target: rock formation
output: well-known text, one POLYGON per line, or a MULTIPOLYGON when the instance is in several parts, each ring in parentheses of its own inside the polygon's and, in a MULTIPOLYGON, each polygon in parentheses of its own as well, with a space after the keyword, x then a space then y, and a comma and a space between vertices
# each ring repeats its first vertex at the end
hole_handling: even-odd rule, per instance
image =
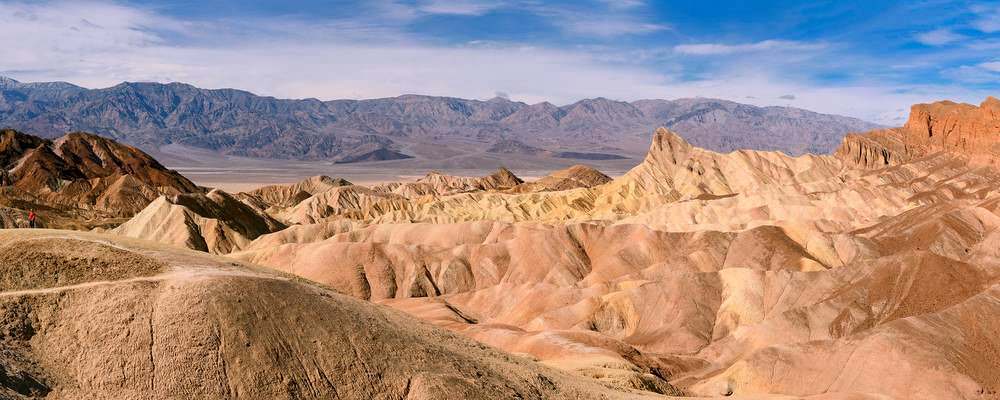
POLYGON ((143 238, 217 254, 225 254, 242 249, 254 239, 264 234, 284 229, 286 226, 266 214, 254 209, 221 190, 214 190, 206 194, 196 193, 160 197, 127 222, 111 231, 124 236, 143 238))
POLYGON ((510 189, 515 192, 558 191, 580 188, 588 188, 604 184, 610 182, 612 179, 594 168, 583 165, 575 165, 568 168, 553 172, 533 182, 522 184, 510 189))
POLYGON ((840 157, 867 168, 880 168, 891 165, 896 165, 938 152, 945 152, 971 158, 972 162, 997 165, 1000 161, 1000 100, 990 96, 979 107, 946 101, 929 104, 918 104, 913 106, 907 123, 901 128, 874 131, 861 135, 853 134, 847 136, 837 153, 840 157))
POLYGON ((500 168, 491 175, 480 177, 471 177, 453 176, 434 171, 419 179, 415 182, 392 182, 374 186, 373 189, 379 192, 397 194, 409 198, 424 196, 442 196, 469 192, 498 191, 510 189, 524 182, 506 168, 500 168))
POLYGON ((336 187, 347 186, 352 184, 341 178, 333 178, 325 176, 315 176, 290 185, 274 185, 266 186, 250 191, 237 194, 241 200, 261 210, 275 210, 293 206, 310 197, 336 187))
POLYGON ((99 235, 58 231, 6 232, 0 232, 0 294, 0 312, 4 315, 0 340, 0 398, 114 399, 187 398, 349 399, 398 398, 425 400, 453 397, 473 399, 619 399, 647 397, 641 393, 618 391, 552 369, 522 357, 513 356, 421 322, 395 311, 345 296, 291 276, 209 256, 200 256, 165 246, 99 235))
POLYGON ((3 201, 20 209, 43 209, 52 211, 50 217, 60 223, 59 219, 73 219, 75 213, 92 219, 129 217, 146 207, 152 200, 164 194, 171 195, 201 191, 197 186, 176 172, 167 169, 150 156, 133 147, 120 144, 112 140, 85 133, 71 133, 52 141, 10 130, 2 130, 0 134, 0 176, 3 201))

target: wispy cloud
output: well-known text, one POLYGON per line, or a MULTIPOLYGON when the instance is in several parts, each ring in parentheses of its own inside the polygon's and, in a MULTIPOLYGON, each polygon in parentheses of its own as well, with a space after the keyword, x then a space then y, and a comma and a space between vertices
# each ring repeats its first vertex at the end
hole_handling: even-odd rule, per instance
POLYGON ((967 36, 959 34, 948 28, 942 28, 918 34, 915 37, 917 41, 923 44, 931 46, 940 46, 950 44, 959 41, 967 39, 967 36))
POLYGON ((562 21, 557 24, 561 26, 567 31, 574 34, 578 34, 591 35, 603 37, 613 37, 627 35, 651 33, 670 29, 670 26, 665 24, 645 23, 626 18, 588 19, 581 18, 573 20, 562 21))
POLYGON ((671 29, 669 24, 648 20, 634 9, 643 5, 642 1, 626 1, 622 3, 606 1, 597 9, 563 5, 555 5, 531 3, 525 6, 525 10, 545 18, 551 23, 571 35, 610 38, 622 36, 647 34, 671 29))
POLYGON ((990 62, 987 62, 979 64, 979 67, 986 69, 991 71, 1000 73, 1000 61, 994 61, 990 62))
POLYGON ((980 40, 970 41, 966 46, 970 49, 978 51, 995 51, 1000 50, 1000 39, 984 39, 980 40))
POLYGON ((944 69, 940 74, 954 81, 977 84, 996 82, 1000 79, 1000 74, 988 63, 975 65, 967 65, 944 69))
POLYGON ((430 0, 418 4, 417 9, 424 13, 435 14, 465 15, 470 16, 479 16, 502 7, 504 3, 498 1, 484 0, 430 0))
POLYGON ((1000 4, 991 4, 993 5, 980 4, 972 7, 972 11, 978 15, 973 21, 972 26, 981 32, 990 33, 1000 32, 1000 4))
POLYGON ((725 55, 745 53, 776 51, 809 51, 822 49, 826 46, 821 43, 807 43, 795 41, 777 40, 766 40, 753 43, 737 44, 704 43, 679 45, 674 47, 674 51, 681 54, 696 55, 725 55))
POLYGON ((602 3, 609 7, 619 9, 633 9, 647 5, 645 0, 598 0, 602 3))
POLYGON ((428 16, 443 15, 478 17, 499 10, 513 11, 537 16, 569 35, 583 37, 612 38, 621 36, 646 34, 671 29, 668 24, 647 20, 640 10, 646 3, 641 0, 601 0, 586 2, 560 4, 540 2, 532 0, 424 0, 413 3, 388 0, 375 3, 377 9, 401 20, 410 21, 428 16))

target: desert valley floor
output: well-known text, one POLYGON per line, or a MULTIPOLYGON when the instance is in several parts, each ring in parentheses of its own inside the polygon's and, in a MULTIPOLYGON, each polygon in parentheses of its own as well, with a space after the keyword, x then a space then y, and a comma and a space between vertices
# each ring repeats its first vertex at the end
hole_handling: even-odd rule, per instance
POLYGON ((373 173, 371 181, 324 176, 254 188, 233 181, 227 190, 204 187, 224 180, 189 179, 196 171, 173 171, 138 149, 82 132, 48 140, 8 129, 0 133, 0 163, 4 168, 0 222, 7 228, 23 227, 28 210, 38 211, 43 229, 0 230, 0 398, 105 399, 191 398, 230 399, 615 399, 683 397, 765 399, 1000 399, 1000 101, 991 97, 978 106, 945 102, 915 105, 906 126, 848 135, 834 154, 791 157, 783 153, 742 150, 722 154, 696 147, 664 127, 656 130, 645 158, 632 169, 576 165, 524 179, 505 169, 473 177, 434 172, 403 181, 373 173))

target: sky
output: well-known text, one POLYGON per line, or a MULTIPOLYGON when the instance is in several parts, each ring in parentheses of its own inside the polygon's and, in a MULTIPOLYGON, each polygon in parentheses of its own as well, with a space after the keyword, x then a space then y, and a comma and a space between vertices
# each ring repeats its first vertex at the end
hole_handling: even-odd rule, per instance
POLYGON ((207 88, 237 88, 279 98, 358 99, 420 94, 486 99, 499 96, 530 103, 546 101, 561 105, 596 96, 626 101, 650 98, 712 97, 759 105, 791 106, 860 118, 888 125, 902 124, 911 104, 947 99, 978 104, 988 95, 1000 96, 1000 1, 704 1, 580 0, 573 1, 417 0, 324 1, 316 0, 16 1, 0 0, 0 49, 0 74, 25 82, 65 81, 91 88, 109 87, 124 81, 184 82, 207 88))

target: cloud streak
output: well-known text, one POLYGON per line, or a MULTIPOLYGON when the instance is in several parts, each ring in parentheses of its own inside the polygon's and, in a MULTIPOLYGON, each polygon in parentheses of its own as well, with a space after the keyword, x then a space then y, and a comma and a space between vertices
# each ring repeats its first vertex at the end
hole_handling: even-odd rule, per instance
POLYGON ((942 28, 918 34, 916 38, 917 41, 923 44, 931 46, 940 46, 949 44, 966 39, 966 36, 956 33, 950 29, 946 28, 942 28))
POLYGON ((472 16, 479 16, 502 7, 503 3, 497 1, 477 0, 432 0, 418 4, 417 9, 424 13, 433 14, 459 15, 472 16))
POLYGON ((675 53, 690 55, 725 55, 749 53, 764 52, 814 51, 822 49, 827 46, 821 43, 807 43, 794 41, 780 40, 765 40, 759 42, 740 44, 729 44, 709 43, 687 44, 675 46, 674 49, 675 53))
POLYGON ((988 5, 974 5, 972 11, 977 14, 976 19, 972 22, 972 26, 981 32, 990 33, 1000 32, 1000 4, 988 5))

